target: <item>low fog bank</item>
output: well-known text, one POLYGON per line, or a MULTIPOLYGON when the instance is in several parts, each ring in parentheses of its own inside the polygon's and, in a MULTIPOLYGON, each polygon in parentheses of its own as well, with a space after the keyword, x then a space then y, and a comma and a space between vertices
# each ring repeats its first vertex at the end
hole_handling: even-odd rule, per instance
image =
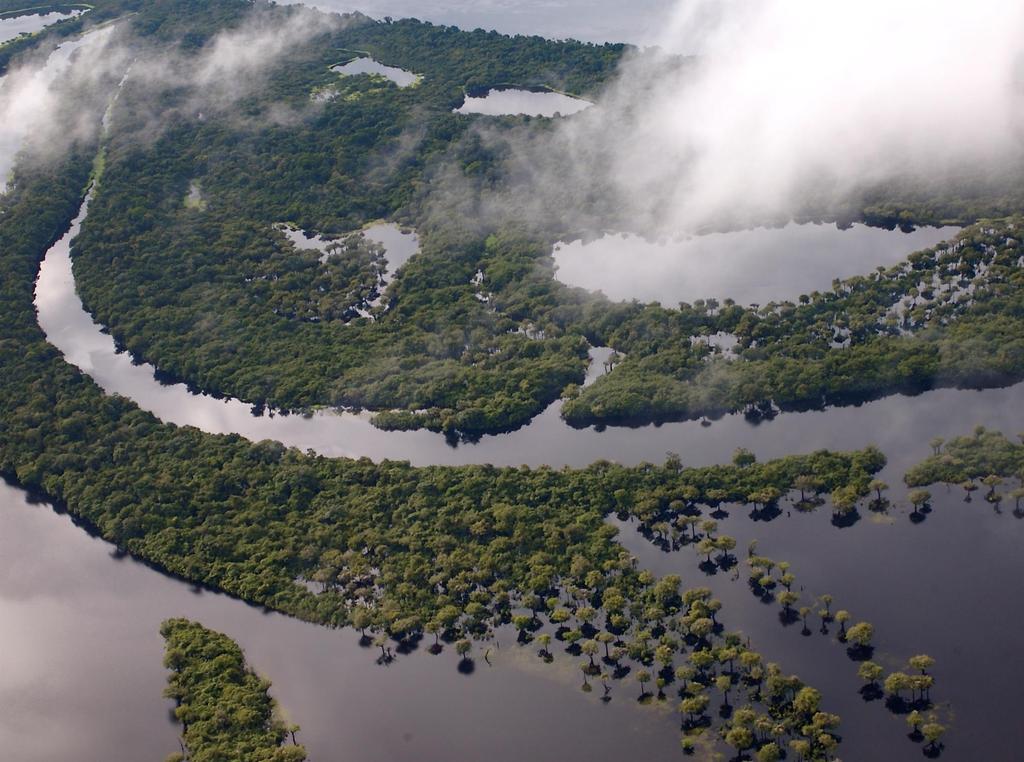
POLYGON ((130 100, 130 130, 118 136, 123 147, 154 140, 176 119, 202 119, 204 114, 217 113, 235 118, 239 124, 285 122, 301 117, 283 108, 269 114, 245 113, 238 102, 259 89, 275 66, 309 39, 336 31, 352 20, 302 7, 282 9, 262 5, 236 26, 186 48, 169 44, 158 34, 139 37, 129 18, 111 24, 89 27, 81 36, 65 41, 45 41, 35 50, 17 59, 0 82, 0 192, 4 191, 14 165, 45 164, 66 155, 72 147, 95 138, 101 126, 101 116, 120 85, 129 87, 136 96, 130 100))
POLYGON ((478 218, 482 226, 528 221, 563 232, 626 230, 657 236, 802 219, 867 220, 892 224, 907 219, 959 219, 1020 209, 1024 158, 1024 6, 1014 0, 985 0, 968 6, 951 0, 911 0, 896 4, 875 0, 823 3, 804 0, 758 2, 684 0, 664 17, 657 47, 635 52, 622 63, 617 78, 601 93, 596 107, 546 127, 480 120, 451 165, 436 169, 434 209, 478 218), (915 210, 899 218, 899 209, 915 210))

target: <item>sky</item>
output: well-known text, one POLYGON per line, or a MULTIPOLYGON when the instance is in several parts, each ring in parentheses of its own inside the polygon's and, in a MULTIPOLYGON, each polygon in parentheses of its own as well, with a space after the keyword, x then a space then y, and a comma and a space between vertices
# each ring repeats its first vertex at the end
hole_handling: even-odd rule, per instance
POLYGON ((307 3, 325 10, 344 12, 357 10, 376 18, 390 16, 395 18, 412 17, 433 23, 455 25, 465 29, 484 28, 510 34, 534 34, 556 39, 570 38, 593 42, 626 42, 641 45, 654 41, 674 5, 673 0, 634 0, 630 3, 618 0, 461 0, 362 0, 355 2, 344 0, 317 0, 307 3))

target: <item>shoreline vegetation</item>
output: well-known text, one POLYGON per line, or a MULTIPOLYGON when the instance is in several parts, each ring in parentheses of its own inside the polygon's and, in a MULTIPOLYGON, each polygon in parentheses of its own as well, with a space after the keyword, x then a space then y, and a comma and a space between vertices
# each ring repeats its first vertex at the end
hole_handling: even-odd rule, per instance
MULTIPOLYGON (((876 192, 848 217, 887 227, 955 220, 969 225, 954 241, 911 254, 901 264, 841 281, 791 302, 743 306, 723 297, 674 306, 618 302, 555 281, 550 247, 568 233, 552 220, 499 222, 494 229, 477 229, 474 208, 504 200, 508 182, 501 138, 483 142, 472 118, 450 113, 468 93, 484 92, 503 82, 595 99, 628 48, 468 32, 406 20, 385 24, 354 17, 342 30, 313 39, 292 51, 246 108, 256 116, 283 102, 301 115, 298 124, 235 128, 230 114, 209 103, 200 121, 173 105, 177 96, 127 84, 118 105, 122 126, 112 137, 106 179, 73 250, 76 282, 86 308, 132 356, 155 365, 163 377, 258 407, 298 413, 325 407, 373 411, 375 426, 391 430, 424 428, 467 439, 519 429, 561 397, 563 418, 572 426, 641 425, 743 412, 756 418, 950 386, 976 388, 1006 385, 1024 378, 1017 230, 1021 217, 982 218, 1024 207, 997 194, 972 191, 960 199, 953 190, 928 205, 899 187, 876 192), (373 219, 390 219, 418 231, 422 248, 381 295, 366 267, 329 265, 291 246, 274 227, 282 220, 330 238, 352 233, 373 219), (362 74, 340 78, 329 70, 341 47, 424 76, 414 89, 362 74), (610 346, 624 359, 588 389, 581 389, 588 346, 610 346), (161 108, 167 125, 155 139, 141 148, 129 114, 161 108), (371 315, 329 307, 363 291, 382 299, 371 315), (735 353, 723 355, 700 338, 724 331, 739 338, 735 353), (203 206, 174 204, 198 184, 203 188, 203 206), (314 105, 309 96, 329 87, 337 96, 314 105)), ((551 120, 505 116, 488 128, 508 142, 543 139, 551 120)))
MULTIPOLYGON (((648 517, 692 511, 693 500, 742 499, 769 485, 780 494, 804 475, 820 490, 849 490, 866 495, 871 475, 885 463, 878 451, 793 456, 758 465, 745 455, 731 465, 687 470, 671 459, 662 467, 624 468, 604 463, 577 472, 480 467, 415 469, 403 464, 313 458, 270 442, 251 444, 236 436, 215 436, 162 424, 123 399, 109 397, 59 358, 33 321, 31 278, 46 243, 60 237, 90 176, 91 161, 84 154, 49 175, 21 178, 0 231, 0 260, 13 276, 3 284, 4 333, 0 345, 5 367, 0 469, 62 503, 120 547, 183 577, 308 620, 334 626, 348 623, 386 645, 434 633, 468 657, 474 640, 489 638, 492 628, 528 610, 558 626, 573 623, 577 636, 559 630, 559 640, 605 640, 624 650, 617 661, 670 665, 679 654, 701 663, 738 645, 715 621, 705 594, 682 591, 679 580, 661 580, 635 569, 603 518, 610 512, 648 517), (317 595, 296 580, 314 580, 323 590, 317 595), (607 619, 598 631, 599 609, 607 619)), ((744 682, 765 711, 776 718, 777 737, 810 744, 807 758, 824 758, 834 744, 835 715, 817 717, 817 692, 768 664, 764 673, 708 670, 706 665, 680 683, 691 735, 706 727, 706 694, 717 676, 744 682)), ((677 681, 675 666, 660 679, 667 684, 677 681)), ((727 540, 716 539, 729 557, 727 540)))
MULTIPOLYGON (((280 445, 164 424, 123 397, 108 396, 47 343, 32 305, 39 260, 75 218, 100 150, 103 175, 74 254, 85 302, 129 350, 212 391, 226 384, 314 404, 324 396, 434 401, 436 426, 463 433, 513 424, 581 378, 587 343, 612 345, 628 356, 615 371, 570 398, 568 416, 612 416, 622 405, 592 410, 623 379, 696 380, 768 415, 765 389, 819 389, 827 380, 808 381, 808 369, 837 376, 828 396, 951 378, 966 383, 995 383, 1020 368, 1015 222, 977 224, 953 243, 795 304, 753 309, 707 302, 677 310, 607 301, 554 283, 543 237, 510 228, 485 234, 442 226, 412 209, 430 161, 460 150, 462 172, 494 181, 495 158, 463 138, 469 121, 450 114, 450 100, 466 88, 511 78, 535 69, 547 57, 567 88, 592 90, 611 73, 623 47, 557 43, 400 22, 359 23, 340 33, 388 63, 426 74, 414 93, 353 76, 337 87, 385 93, 329 103, 308 123, 279 128, 229 124, 214 109, 197 121, 174 93, 135 91, 129 79, 116 108, 142 108, 154 98, 170 98, 165 130, 150 143, 137 144, 136 123, 117 127, 101 147, 100 118, 118 81, 96 82, 96 92, 67 93, 63 108, 95 116, 96 131, 53 163, 16 167, 17 182, 0 202, 0 472, 53 500, 118 547, 170 573, 316 624, 354 628, 389 661, 390 648, 432 637, 437 650, 452 646, 471 672, 475 646, 509 624, 548 661, 556 640, 579 664, 584 690, 635 681, 642 701, 679 699, 684 753, 710 737, 769 762, 787 748, 802 760, 832 760, 840 740, 840 718, 822 706, 820 692, 766 659, 747 639, 724 628, 729 614, 708 590, 638 568, 606 519, 636 520, 651 537, 690 545, 720 570, 736 566, 735 542, 704 511, 733 502, 767 514, 792 491, 804 502, 831 503, 836 524, 874 491, 886 457, 876 449, 791 455, 761 463, 740 448, 730 464, 687 469, 678 456, 629 468, 602 460, 582 469, 411 466, 404 462, 322 458, 280 445), (423 256, 393 282, 387 318, 329 333, 266 306, 315 293, 320 264, 296 256, 265 223, 284 219, 327 235, 356 230, 368 219, 396 216, 421 232, 423 256), (740 338, 744 358, 727 362, 689 339, 727 326, 740 338), (381 180, 374 172, 411 133, 422 147, 381 180), (187 209, 182 200, 198 181, 207 207, 187 209), (474 273, 482 271, 491 302, 474 299, 474 273), (340 375, 323 374, 341 343, 346 345, 340 375), (449 66, 454 48, 465 48, 465 68, 449 66), (838 356, 856 359, 856 367, 828 365, 838 356), (261 182, 240 188, 238 170, 261 182), (423 132, 417 122, 424 109, 434 114, 423 132), (529 322, 539 339, 514 331, 529 322)), ((200 46, 247 13, 290 14, 295 10, 231 0, 97 3, 96 20, 128 12, 143 53, 168 45, 200 46)), ((268 696, 230 640, 188 622, 166 624, 171 666, 184 682, 192 667, 224 666, 262 708, 250 718, 266 729, 268 696), (224 664, 191 659, 209 646, 222 652, 224 664)), ((326 45, 305 47, 245 108, 251 118, 275 98, 309 107, 308 93, 324 82, 326 45)), ((930 709, 929 657, 915 656, 918 676, 864 669, 864 682, 921 712, 930 709)), ((788 567, 749 549, 750 580, 790 615, 805 616, 788 567)), ((949 464, 943 454, 967 458, 973 445, 953 442, 907 482, 1001 472, 999 463, 949 464)), ((835 612, 853 660, 871 664, 875 627, 835 612)), ((917 716, 920 731, 936 752, 942 725, 917 716)), ((678 408, 683 395, 643 395, 678 408)), ((194 708, 186 687, 173 682, 175 698, 194 708)), ((187 735, 203 726, 189 712, 187 735)), ((298 755, 289 745, 268 753, 298 755)))

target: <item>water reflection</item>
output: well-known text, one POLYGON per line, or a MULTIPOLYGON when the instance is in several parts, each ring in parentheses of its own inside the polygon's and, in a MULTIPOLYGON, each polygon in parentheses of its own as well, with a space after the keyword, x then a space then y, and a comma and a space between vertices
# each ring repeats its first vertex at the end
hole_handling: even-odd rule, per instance
MULTIPOLYGON (((929 446, 922 440, 910 453, 891 450, 891 463, 879 476, 894 487, 887 512, 873 511, 865 500, 859 508, 861 519, 845 529, 835 529, 828 505, 806 514, 785 500, 773 521, 752 520, 750 506, 729 506, 717 516, 719 532, 737 539, 738 569, 708 575, 698 567, 703 558, 690 546, 666 553, 641 536, 630 523, 614 520, 621 530, 619 540, 638 558, 640 566, 661 574, 680 574, 688 586, 710 586, 721 602, 725 626, 751 635, 755 647, 824 692, 823 706, 842 715, 844 740, 839 752, 843 759, 920 760, 923 748, 909 741, 903 715, 890 713, 881 700, 871 701, 844 646, 836 641, 838 627, 834 622, 823 636, 814 600, 825 593, 833 596, 832 612, 847 608, 855 621, 863 619, 875 624, 875 660, 888 671, 904 669, 908 657, 925 652, 937 660, 932 698, 937 714, 949 723, 946 759, 1013 759, 1024 740, 1024 728, 1015 720, 1021 675, 1014 656, 1018 613, 1004 605, 1016 595, 1015 581, 1024 570, 1024 558, 1017 552, 1024 526, 1007 508, 1002 514, 980 499, 965 505, 962 489, 933 486, 932 509, 925 521, 914 521, 914 510, 898 486, 908 464, 926 454, 929 446), (756 538, 758 554, 791 562, 801 605, 812 606, 809 635, 804 635, 799 620, 792 627, 780 624, 780 604, 758 602, 747 583, 746 548, 756 538), (1012 728, 1007 735, 988 732, 993 727, 1012 728), (983 649, 970 645, 977 638, 985 641, 983 649)), ((1005 429, 1022 425, 1024 414, 1016 411, 1005 422, 1005 429)), ((920 419, 916 424, 928 431, 928 422, 920 419)))
MULTIPOLYGON (((116 352, 113 340, 92 321, 75 292, 68 245, 81 223, 85 207, 68 234, 48 251, 40 269, 35 295, 39 321, 49 341, 107 392, 124 395, 167 422, 194 426, 212 433, 237 433, 255 441, 268 438, 330 456, 407 460, 417 465, 475 463, 584 466, 600 458, 626 463, 662 462, 667 451, 682 453, 685 463, 699 465, 728 461, 740 442, 763 458, 822 448, 851 449, 875 443, 888 453, 918 452, 930 436, 954 436, 981 424, 998 429, 1008 420, 1017 420, 1024 386, 982 391, 944 389, 914 397, 894 396, 855 407, 782 414, 755 427, 741 415, 728 415, 706 428, 695 421, 608 430, 574 429, 563 423, 557 401, 521 429, 507 435, 483 436, 478 443, 449 446, 443 436, 426 431, 384 432, 372 426, 368 414, 319 412, 311 416, 253 415, 250 405, 191 392, 183 384, 163 385, 156 381, 152 365, 134 364, 127 354, 116 352)), ((591 364, 591 373, 600 372, 602 360, 591 364)))
POLYGON ((548 91, 538 92, 513 88, 507 89, 492 89, 482 96, 467 95, 462 105, 454 111, 461 114, 478 114, 495 116, 504 115, 525 115, 551 117, 558 115, 567 116, 583 110, 591 106, 590 102, 564 94, 548 91))
MULTIPOLYGON (((1020 416, 1023 386, 981 391, 942 389, 911 397, 896 395, 857 407, 784 414, 755 427, 740 415, 726 416, 707 429, 695 421, 600 431, 566 427, 560 416, 561 405, 557 402, 522 428, 509 434, 484 436, 476 443, 450 447, 442 435, 426 431, 381 431, 372 425, 368 414, 322 412, 309 417, 253 415, 250 407, 239 401, 190 392, 183 384, 163 385, 155 379, 153 366, 133 364, 129 355, 115 351, 114 340, 95 325, 76 294, 68 246, 81 225, 81 214, 67 235, 48 251, 40 269, 35 295, 40 324, 49 340, 72 363, 95 380, 106 392, 126 395, 142 408, 173 424, 195 426, 213 433, 238 433, 254 440, 272 438, 303 450, 312 450, 323 455, 411 461, 415 465, 476 463, 584 466, 601 458, 625 463, 662 462, 669 451, 681 453, 686 464, 699 465, 728 461, 740 442, 763 458, 824 448, 854 450, 876 442, 887 454, 906 453, 923 458, 922 442, 935 435, 951 436, 971 430, 978 423, 997 429, 1020 416)), ((591 365, 592 373, 600 372, 602 361, 591 365)))
POLYGON ((382 76, 392 81, 400 88, 408 87, 418 83, 421 76, 400 68, 385 65, 370 57, 359 57, 345 64, 331 67, 334 72, 344 75, 366 74, 382 76))
POLYGON ((829 290, 833 279, 869 274, 878 266, 893 266, 911 253, 955 236, 957 227, 925 227, 906 233, 856 224, 844 231, 833 225, 797 224, 792 222, 783 227, 708 234, 671 240, 651 241, 632 234, 610 234, 586 243, 580 240, 557 244, 553 252, 559 281, 603 293, 615 300, 657 301, 667 306, 709 297, 731 298, 741 304, 791 300, 815 290, 829 290))
POLYGON ((85 11, 77 9, 69 12, 36 12, 0 18, 0 45, 23 35, 30 35, 38 32, 56 22, 77 17, 85 11))
MULTIPOLYGON (((452 647, 437 657, 422 653, 399 657, 390 669, 376 666, 373 650, 358 647, 358 634, 303 623, 170 579, 115 551, 113 546, 93 538, 46 505, 32 505, 26 493, 0 482, 0 675, 0 738, 5 758, 22 762, 54 762, 66 760, 158 760, 177 750, 177 727, 168 720, 169 702, 161 698, 166 679, 158 625, 165 617, 188 616, 239 641, 254 668, 272 679, 274 696, 302 729, 298 737, 316 762, 410 762, 487 759, 514 762, 526 757, 584 762, 600 759, 626 759, 638 747, 652 760, 676 760, 678 753, 676 736, 658 713, 639 711, 626 701, 605 705, 581 696, 574 681, 562 681, 556 669, 542 667, 532 655, 508 642, 492 649, 490 669, 481 657, 471 678, 459 674, 452 647)), ((575 660, 564 657, 565 666, 575 671, 575 660)))

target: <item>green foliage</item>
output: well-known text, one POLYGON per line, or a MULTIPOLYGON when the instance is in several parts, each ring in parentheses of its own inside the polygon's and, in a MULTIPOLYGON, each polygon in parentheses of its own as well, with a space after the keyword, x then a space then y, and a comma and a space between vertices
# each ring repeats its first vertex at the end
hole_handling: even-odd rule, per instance
POLYGON ((940 454, 933 454, 909 470, 903 478, 909 487, 920 487, 940 482, 959 484, 989 477, 1018 478, 1024 475, 1024 445, 1009 440, 1002 433, 979 428, 973 435, 957 437, 947 442, 940 454))
POLYGON ((268 693, 270 683, 254 674, 247 666, 241 648, 228 637, 185 619, 168 619, 161 626, 161 633, 165 640, 165 665, 171 672, 164 695, 176 702, 175 716, 183 725, 183 742, 191 762, 301 762, 307 758, 304 746, 285 745, 289 728, 275 716, 275 703, 268 693))
POLYGON ((776 409, 793 410, 853 403, 897 392, 914 393, 940 386, 981 387, 1004 385, 1024 376, 1024 274, 1018 266, 1021 252, 1015 231, 1021 218, 975 224, 961 233, 956 241, 913 254, 897 266, 834 283, 831 291, 815 292, 799 300, 746 308, 727 303, 720 309, 709 309, 707 303, 683 304, 677 312, 652 305, 624 321, 603 340, 628 356, 617 368, 565 404, 562 415, 573 425, 628 423, 684 419, 742 410, 755 417, 776 409), (692 334, 730 332, 738 336, 738 357, 728 358, 712 352, 702 343, 691 343, 692 334))
MULTIPOLYGON (((424 427, 472 435, 520 426, 584 376, 587 343, 578 335, 525 336, 520 321, 478 300, 471 281, 481 262, 483 241, 460 233, 457 225, 422 232, 422 249, 374 308, 368 306, 380 286, 373 256, 350 250, 321 263, 314 253, 296 251, 275 227, 284 222, 331 236, 348 234, 379 218, 410 217, 409 205, 426 183, 427 166, 465 135, 470 119, 453 113, 465 90, 489 83, 547 84, 576 91, 594 89, 610 74, 624 48, 459 30, 412 21, 379 24, 356 16, 338 31, 319 34, 295 46, 269 71, 265 85, 227 108, 206 94, 129 79, 119 98, 103 184, 75 247, 76 280, 85 303, 122 346, 156 364, 164 374, 257 404, 297 411, 328 404, 382 411, 376 423, 389 428, 424 427), (424 74, 420 86, 405 89, 364 76, 340 77, 329 70, 341 50, 367 50, 383 61, 424 74), (317 104, 309 95, 327 88, 338 96, 317 104), (204 202, 182 202, 201 181, 204 202), (160 114, 161 130, 151 139, 153 112, 160 114), (283 121, 275 115, 288 108, 294 116, 283 121)), ((158 44, 175 35, 189 36, 197 25, 156 8, 134 19, 158 44)), ((205 37, 244 14, 215 3, 222 11, 202 27, 205 37)), ((293 8, 256 5, 246 14, 286 16, 293 8)))

